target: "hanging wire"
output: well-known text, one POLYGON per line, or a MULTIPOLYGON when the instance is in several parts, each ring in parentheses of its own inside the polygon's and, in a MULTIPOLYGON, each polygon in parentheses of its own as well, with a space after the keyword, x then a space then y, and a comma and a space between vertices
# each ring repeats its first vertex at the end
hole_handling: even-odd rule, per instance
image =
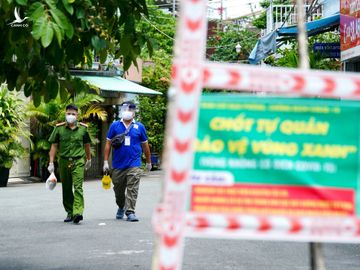
MULTIPOLYGON (((163 35, 172 40, 175 41, 175 39, 167 34, 161 30, 148 19, 143 15, 142 16, 145 20, 146 21, 156 30, 163 35)), ((207 49, 214 49, 223 48, 227 47, 234 46, 238 43, 238 41, 236 42, 221 46, 209 46, 205 48, 207 49)), ((247 39, 242 39, 242 41, 247 41, 252 39, 249 38, 247 39)))
POLYGON ((146 21, 160 33, 162 34, 168 38, 172 39, 170 40, 175 40, 174 38, 165 33, 161 30, 149 20, 142 14, 141 14, 145 21, 146 21))

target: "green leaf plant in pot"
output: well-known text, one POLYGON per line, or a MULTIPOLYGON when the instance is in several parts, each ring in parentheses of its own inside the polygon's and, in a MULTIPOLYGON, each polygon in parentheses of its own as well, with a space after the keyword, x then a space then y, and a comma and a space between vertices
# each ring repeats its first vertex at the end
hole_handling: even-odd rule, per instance
POLYGON ((8 181, 10 168, 11 168, 16 158, 22 158, 26 151, 23 145, 23 140, 26 139, 30 141, 30 134, 27 128, 26 121, 27 119, 24 101, 19 98, 16 93, 8 90, 7 84, 3 83, 0 86, 0 187, 6 187, 8 181))

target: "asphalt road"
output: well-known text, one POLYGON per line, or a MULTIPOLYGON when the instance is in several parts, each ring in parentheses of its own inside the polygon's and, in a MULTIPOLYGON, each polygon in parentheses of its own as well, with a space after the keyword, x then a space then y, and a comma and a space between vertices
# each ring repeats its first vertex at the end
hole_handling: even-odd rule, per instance
MULTIPOLYGON (((61 185, 57 186, 53 191, 45 190, 45 183, 9 183, 8 187, 0 189, 0 269, 19 270, 32 269, 36 270, 49 269, 59 270, 64 269, 78 270, 97 269, 103 270, 118 269, 124 270, 131 269, 150 269, 154 244, 154 236, 151 225, 151 214, 160 197, 160 171, 155 171, 142 179, 137 207, 137 215, 141 218, 139 223, 131 223, 124 220, 120 221, 115 219, 116 207, 112 190, 102 190, 100 181, 86 181, 84 185, 85 201, 84 221, 80 225, 68 224, 63 223, 65 215, 61 201, 61 185)), ((185 249, 182 269, 209 270, 306 270, 310 269, 308 244, 304 243, 229 240, 213 239, 191 239, 185 239, 185 249)), ((360 245, 338 244, 324 244, 325 265, 327 270, 360 270, 360 245)))

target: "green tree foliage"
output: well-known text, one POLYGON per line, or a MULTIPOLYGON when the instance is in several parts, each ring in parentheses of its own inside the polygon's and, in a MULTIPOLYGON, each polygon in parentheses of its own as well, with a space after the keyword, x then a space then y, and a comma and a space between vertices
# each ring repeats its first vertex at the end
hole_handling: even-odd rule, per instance
POLYGON ((253 26, 254 26, 259 29, 266 29, 267 25, 267 17, 266 12, 262 12, 259 16, 252 21, 253 26))
POLYGON ((105 61, 108 55, 118 58, 122 57, 125 70, 140 54, 142 49, 146 44, 151 52, 151 43, 147 37, 147 33, 139 30, 137 26, 143 15, 148 15, 145 0, 46 0, 41 1, 29 0, 1 0, 0 5, 0 32, 2 36, 2 42, 0 42, 0 81, 7 81, 10 90, 15 88, 19 91, 23 89, 26 96, 32 95, 35 106, 39 106, 43 96, 45 102, 55 99, 59 93, 61 98, 66 99, 68 93, 73 95, 82 91, 88 90, 87 85, 79 79, 70 77, 69 68, 79 66, 91 66, 93 54, 100 55, 101 62, 105 61), (21 19, 27 17, 21 24, 17 23, 12 24, 15 8, 19 11, 21 19))
MULTIPOLYGON (((174 42, 176 22, 175 18, 171 15, 167 14, 162 11, 155 5, 153 0, 148 0, 147 4, 149 12, 148 17, 143 19, 138 27, 141 31, 146 33, 150 40, 154 51, 159 50, 164 50, 167 54, 172 55, 174 42)), ((147 52, 147 48, 142 52, 142 57, 145 58, 149 55, 152 55, 147 52)))
MULTIPOLYGON (((314 36, 308 38, 309 44, 308 50, 309 54, 309 63, 311 69, 328 70, 340 70, 341 64, 339 59, 325 58, 320 54, 313 52, 313 45, 316 43, 334 43, 339 42, 339 35, 335 33, 331 32, 321 34, 314 36)), ((292 40, 287 42, 286 46, 281 46, 277 51, 277 59, 272 56, 268 57, 265 61, 265 63, 275 66, 287 67, 291 67, 295 68, 299 66, 298 44, 297 40, 292 40)))
POLYGON ((27 126, 25 122, 26 116, 25 106, 24 101, 17 97, 16 93, 8 91, 7 84, 1 84, 0 89, 0 167, 11 168, 15 158, 21 158, 25 153, 25 149, 22 142, 22 139, 26 139, 30 140, 30 135, 27 130, 27 126))
POLYGON ((170 85, 170 77, 172 56, 162 50, 155 51, 152 60, 152 64, 144 68, 143 73, 143 85, 153 90, 160 91, 163 95, 153 96, 151 97, 143 96, 139 98, 140 109, 139 114, 139 120, 146 126, 150 147, 152 152, 161 153, 163 149, 164 133, 166 119, 167 99, 167 92, 170 85))
POLYGON ((161 154, 163 147, 165 123, 166 119, 167 97, 167 92, 170 85, 171 75, 171 69, 175 31, 175 18, 169 14, 166 14, 153 5, 153 1, 148 1, 149 11, 149 20, 144 20, 141 25, 141 30, 147 32, 149 38, 153 41, 154 47, 154 51, 152 57, 148 58, 145 50, 142 55, 144 59, 143 78, 143 85, 149 88, 164 93, 160 96, 143 96, 139 98, 140 110, 138 114, 139 119, 146 127, 151 151, 161 154))
POLYGON ((237 25, 229 25, 226 27, 226 31, 219 30, 215 35, 209 38, 208 42, 207 47, 214 50, 209 59, 215 61, 230 62, 236 62, 241 59, 247 59, 252 49, 256 43, 258 37, 257 33, 246 29, 242 29, 237 25), (241 45, 241 49, 240 54, 236 51, 235 47, 238 43, 241 45))

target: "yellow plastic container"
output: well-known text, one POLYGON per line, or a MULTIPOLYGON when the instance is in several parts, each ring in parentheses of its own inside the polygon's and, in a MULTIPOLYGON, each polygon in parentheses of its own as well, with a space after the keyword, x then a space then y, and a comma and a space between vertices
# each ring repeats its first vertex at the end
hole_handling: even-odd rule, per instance
POLYGON ((111 177, 108 175, 104 175, 102 179, 102 186, 105 190, 110 189, 111 185, 111 177))

